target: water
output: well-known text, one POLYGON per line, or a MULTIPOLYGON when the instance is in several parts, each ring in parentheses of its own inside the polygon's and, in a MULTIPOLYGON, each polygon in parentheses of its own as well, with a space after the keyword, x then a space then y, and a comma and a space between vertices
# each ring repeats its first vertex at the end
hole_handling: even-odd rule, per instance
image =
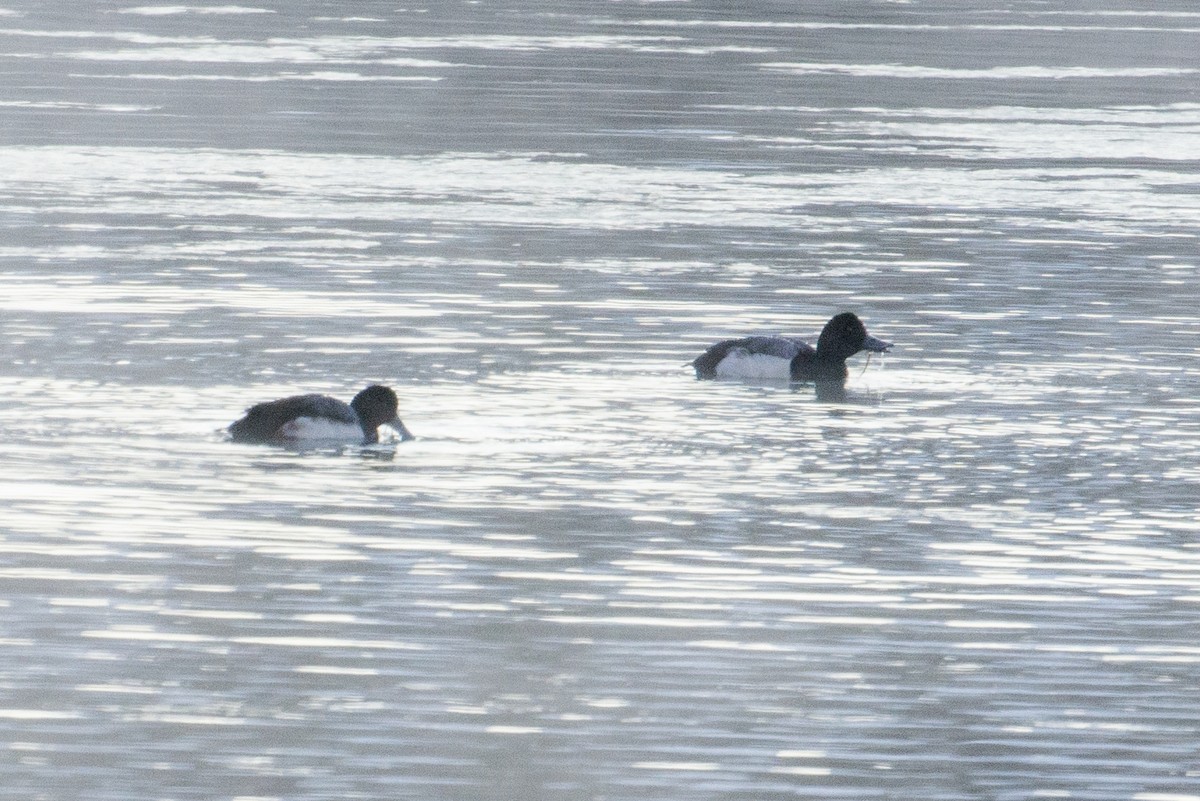
POLYGON ((11 4, 0 10, 0 332, 0 605, 0 799, 1133 799, 1199 798, 1200 424, 1197 277, 1200 13, 1184 2, 1143 9, 1066 3, 762 3, 748 9, 704 3, 310 3, 247 5, 11 4), (845 400, 830 403, 802 386, 697 382, 683 365, 716 339, 755 332, 814 336, 829 315, 850 308, 897 348, 882 361, 854 360, 845 400), (298 452, 225 443, 219 431, 251 403, 297 391, 349 396, 372 380, 394 385, 417 441, 383 449, 298 452))

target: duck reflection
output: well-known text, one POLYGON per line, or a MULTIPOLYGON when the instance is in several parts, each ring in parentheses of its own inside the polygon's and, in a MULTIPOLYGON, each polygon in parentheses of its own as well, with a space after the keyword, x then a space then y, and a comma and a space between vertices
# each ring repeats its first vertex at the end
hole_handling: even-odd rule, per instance
MULTIPOLYGON (((816 397, 819 401, 829 403, 847 403, 847 395, 844 380, 818 380, 813 383, 815 390, 816 397)), ((794 388, 802 387, 804 385, 798 384, 794 388)))

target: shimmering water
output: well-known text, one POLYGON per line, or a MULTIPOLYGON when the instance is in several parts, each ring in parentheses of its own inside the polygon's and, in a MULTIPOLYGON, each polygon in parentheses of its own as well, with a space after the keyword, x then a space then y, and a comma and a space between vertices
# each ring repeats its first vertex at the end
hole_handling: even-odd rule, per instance
POLYGON ((1200 12, 1185 2, 1136 6, 1043 2, 584 3, 306 2, 246 6, 19 3, 0 7, 0 573, 0 799, 1132 799, 1200 799, 1200 322, 1196 294, 1200 175, 1200 12), (855 359, 845 400, 830 403, 807 386, 697 382, 683 365, 716 339, 759 332, 814 336, 829 315, 849 308, 897 348, 882 360, 855 359), (395 386, 416 441, 393 447, 298 452, 225 443, 220 431, 250 403, 299 391, 349 396, 375 380, 395 386))

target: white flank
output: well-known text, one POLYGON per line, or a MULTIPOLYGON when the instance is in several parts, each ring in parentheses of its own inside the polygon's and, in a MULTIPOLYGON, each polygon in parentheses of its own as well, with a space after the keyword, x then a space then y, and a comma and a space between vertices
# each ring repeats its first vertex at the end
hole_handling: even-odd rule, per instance
POLYGON ((363 430, 357 425, 322 418, 300 417, 286 423, 279 431, 280 436, 288 440, 298 441, 303 440, 316 440, 350 442, 363 442, 363 430))
POLYGON ((720 378, 731 378, 773 380, 790 380, 790 360, 774 356, 759 354, 753 354, 742 348, 734 348, 716 367, 716 375, 720 378))

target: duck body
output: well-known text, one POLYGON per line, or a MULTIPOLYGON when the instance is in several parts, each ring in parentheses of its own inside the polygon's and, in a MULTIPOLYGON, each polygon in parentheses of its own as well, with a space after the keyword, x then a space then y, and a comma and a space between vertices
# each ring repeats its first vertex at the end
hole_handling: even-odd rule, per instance
POLYGON ((805 351, 814 352, 813 348, 800 340, 786 337, 753 336, 744 338, 725 340, 714 345, 692 362, 698 378, 734 378, 772 380, 790 380, 790 364, 796 356, 805 351))
POLYGON ((847 375, 845 359, 861 351, 886 352, 893 345, 869 335, 859 318, 852 313, 845 312, 832 317, 822 331, 815 348, 799 339, 777 336, 755 336, 718 342, 691 363, 699 379, 732 378, 767 380, 817 381, 844 381, 847 375))
POLYGON ((288 444, 316 441, 373 444, 379 442, 378 427, 384 424, 395 430, 403 441, 415 438, 398 418, 396 394, 388 387, 373 385, 363 390, 348 404, 327 395, 313 394, 297 395, 258 404, 249 408, 244 416, 227 428, 232 440, 239 443, 288 444))

